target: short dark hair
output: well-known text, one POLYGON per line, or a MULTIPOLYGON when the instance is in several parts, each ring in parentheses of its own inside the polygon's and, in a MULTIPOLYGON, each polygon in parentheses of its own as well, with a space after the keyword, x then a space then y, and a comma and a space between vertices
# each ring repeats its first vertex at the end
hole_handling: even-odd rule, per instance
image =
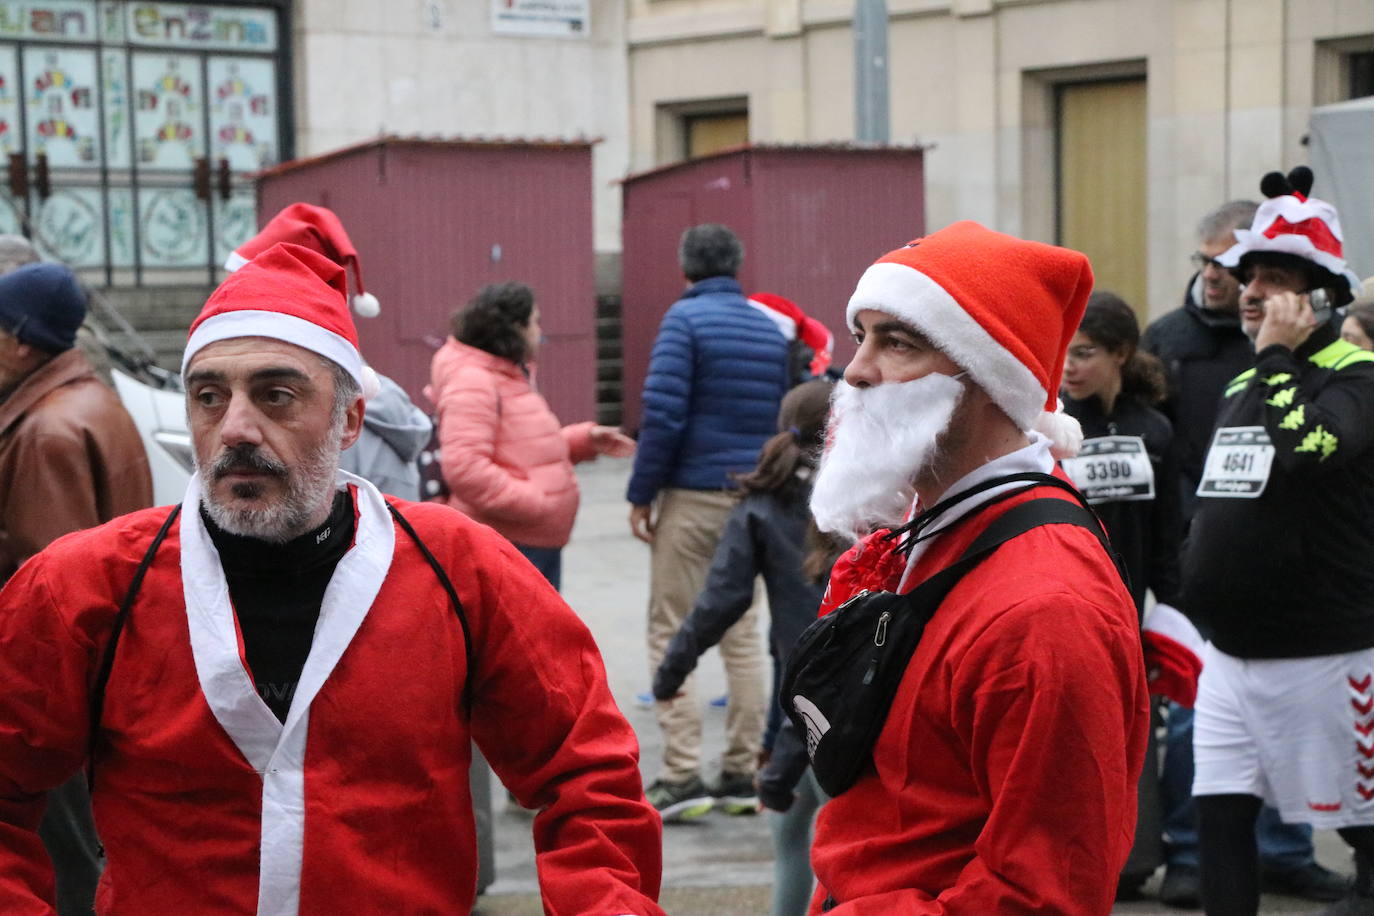
POLYGON ((1248 284, 1256 267, 1267 266, 1295 272, 1301 279, 1302 289, 1295 292, 1308 293, 1317 289, 1327 289, 1333 305, 1342 306, 1355 299, 1348 282, 1341 276, 1305 257, 1292 253, 1260 250, 1247 252, 1241 256, 1237 266, 1230 271, 1242 285, 1248 284))
POLYGON ((744 256, 743 245, 733 231, 723 225, 711 223, 692 226, 683 233, 679 247, 679 263, 686 279, 694 283, 707 278, 721 276, 736 277, 744 256))
POLYGON ((516 363, 522 363, 527 355, 527 345, 522 331, 529 323, 534 308, 534 296, 530 287, 516 281, 484 286, 466 306, 454 314, 451 324, 452 335, 460 342, 516 363))

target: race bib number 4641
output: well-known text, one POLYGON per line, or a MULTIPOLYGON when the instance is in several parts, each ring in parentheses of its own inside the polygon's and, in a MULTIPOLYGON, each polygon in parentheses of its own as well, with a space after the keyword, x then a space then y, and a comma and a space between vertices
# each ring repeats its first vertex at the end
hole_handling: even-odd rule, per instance
POLYGON ((1135 436, 1105 436, 1084 440, 1078 456, 1061 460, 1061 466, 1089 503, 1148 500, 1153 499, 1155 494, 1153 469, 1142 438, 1135 436))
POLYGON ((1202 478, 1197 491, 1198 497, 1225 498, 1257 498, 1263 493, 1268 481, 1275 451, 1267 432, 1263 426, 1218 428, 1215 433, 1213 441, 1208 452, 1202 478))

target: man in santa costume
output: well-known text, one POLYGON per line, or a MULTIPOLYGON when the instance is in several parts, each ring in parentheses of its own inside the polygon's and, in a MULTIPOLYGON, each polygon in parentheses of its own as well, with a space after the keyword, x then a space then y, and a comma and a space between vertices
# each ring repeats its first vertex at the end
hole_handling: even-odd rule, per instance
POLYGON ((0 913, 51 914, 52 874, 35 831, 47 792, 89 761, 94 811, 109 860, 96 901, 101 914, 241 913, 245 914, 468 913, 474 898, 475 856, 468 781, 471 736, 521 803, 535 810, 535 845, 546 913, 659 915, 660 822, 640 790, 636 739, 609 694, 600 657, 588 631, 539 574, 498 535, 443 506, 384 498, 370 483, 337 469, 340 450, 356 440, 363 420, 362 370, 341 267, 310 249, 285 243, 263 252, 223 283, 192 326, 182 368, 197 469, 181 506, 141 511, 59 540, 20 569, 0 594, 0 913))
MULTIPOLYGON (((819 884, 812 911, 839 914, 1107 914, 1132 840, 1136 784, 1145 751, 1148 699, 1134 604, 1096 534, 1074 524, 1037 527, 1003 544, 957 584, 931 618, 908 664, 865 773, 821 810, 812 857, 819 884)), ((1083 254, 989 231, 964 221, 884 255, 862 275, 846 314, 859 349, 836 393, 833 437, 816 479, 812 507, 820 528, 861 538, 835 567, 822 611, 828 612, 863 589, 908 592, 953 563, 994 518, 1032 498, 1073 499, 1058 487, 999 480, 1010 475, 1054 472, 1056 456, 1071 454, 1082 436, 1055 406, 1064 357, 1092 287, 1092 272, 1083 254), (884 536, 911 514, 919 521, 921 535, 884 536)))

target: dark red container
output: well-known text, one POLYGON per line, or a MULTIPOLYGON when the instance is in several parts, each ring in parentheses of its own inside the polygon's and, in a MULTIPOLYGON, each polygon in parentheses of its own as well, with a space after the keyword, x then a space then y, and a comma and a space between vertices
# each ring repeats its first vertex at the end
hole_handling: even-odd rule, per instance
POLYGON ((720 222, 732 228, 744 242, 745 258, 740 280, 746 293, 764 291, 786 296, 829 326, 836 339, 836 362, 842 366, 855 350, 843 323, 845 305, 861 272, 878 256, 925 233, 922 149, 901 147, 780 147, 752 145, 631 176, 623 185, 623 278, 624 417, 627 427, 639 426, 641 391, 652 343, 665 310, 678 298, 685 284, 677 262, 677 247, 682 231, 695 223, 720 222))
POLYGON ((424 410, 432 407, 423 396, 432 354, 448 333, 450 315, 485 284, 516 279, 533 287, 545 337, 538 363, 538 387, 563 423, 594 418, 596 374, 595 307, 591 142, 438 140, 384 137, 319 156, 286 163, 258 176, 259 223, 294 201, 328 206, 338 214, 358 250, 366 288, 380 299, 381 315, 356 320, 365 359, 380 372, 395 379, 424 410))

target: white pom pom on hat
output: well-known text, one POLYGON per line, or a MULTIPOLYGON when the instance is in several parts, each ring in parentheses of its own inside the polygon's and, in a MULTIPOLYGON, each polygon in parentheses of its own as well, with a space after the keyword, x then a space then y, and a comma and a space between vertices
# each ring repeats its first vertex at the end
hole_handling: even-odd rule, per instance
POLYGON ((365 402, 371 402, 380 392, 381 386, 378 374, 369 365, 363 364, 361 371, 360 389, 365 402))
POLYGON ((299 202, 288 205, 269 220, 259 233, 230 253, 223 267, 231 274, 258 255, 277 244, 285 242, 309 248, 351 271, 356 292, 350 301, 359 317, 376 317, 380 311, 379 299, 365 291, 358 254, 341 221, 333 211, 321 206, 299 202))
POLYGON ((1089 258, 1079 252, 998 233, 971 221, 961 221, 886 254, 863 273, 847 306, 846 321, 853 328, 856 313, 870 308, 894 316, 920 332, 970 376, 1023 432, 1035 429, 1050 437, 1058 458, 1074 454, 1083 436, 1076 421, 1059 411, 1058 392, 1068 343, 1076 332, 1094 284, 1089 258))

